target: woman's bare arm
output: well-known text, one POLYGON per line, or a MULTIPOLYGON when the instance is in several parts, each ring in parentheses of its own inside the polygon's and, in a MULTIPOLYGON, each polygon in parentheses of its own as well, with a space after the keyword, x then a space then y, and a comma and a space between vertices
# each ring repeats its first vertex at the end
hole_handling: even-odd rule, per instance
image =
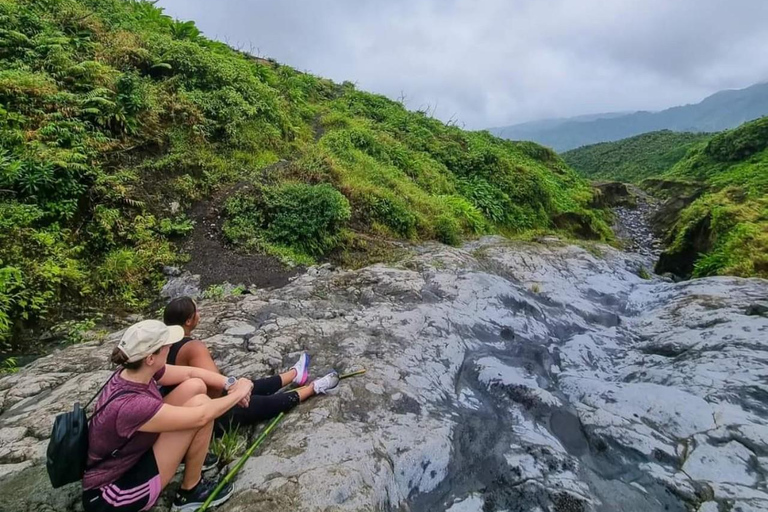
POLYGON ((200 368, 188 366, 166 365, 164 374, 158 383, 164 386, 170 386, 177 385, 190 378, 200 378, 206 385, 210 389, 223 390, 227 379, 219 373, 200 368))
POLYGON ((139 428, 139 431, 158 433, 200 428, 223 414, 249 395, 253 386, 252 382, 247 379, 240 379, 237 385, 232 388, 233 392, 221 398, 210 400, 202 405, 189 407, 164 404, 152 418, 139 428))

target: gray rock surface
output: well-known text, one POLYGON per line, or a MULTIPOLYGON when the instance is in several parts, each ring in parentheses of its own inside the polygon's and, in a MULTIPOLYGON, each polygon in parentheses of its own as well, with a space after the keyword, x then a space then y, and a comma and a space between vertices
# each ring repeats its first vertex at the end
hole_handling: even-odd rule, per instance
POLYGON ((186 271, 182 271, 176 267, 166 267, 164 270, 168 279, 161 289, 160 296, 164 299, 172 299, 183 296, 188 296, 197 298, 201 295, 200 280, 200 275, 194 275, 186 271))
MULTIPOLYGON (((313 371, 368 369, 367 375, 347 380, 327 396, 311 400, 291 412, 239 475, 236 495, 221 511, 451 510, 456 511, 768 511, 768 368, 768 318, 744 314, 748 306, 768 295, 766 280, 719 277, 676 283, 636 276, 642 257, 603 247, 588 250, 554 241, 544 244, 513 243, 488 237, 459 249, 430 244, 396 267, 378 265, 353 272, 315 266, 282 288, 202 304, 200 333, 227 374, 266 375, 287 367, 302 349, 313 353, 313 371)), ((106 361, 119 332, 101 341, 72 347, 42 359, 0 382, 0 509, 26 511, 78 509, 78 484, 53 492, 47 484, 42 460, 53 416, 90 397, 109 373, 106 361)))

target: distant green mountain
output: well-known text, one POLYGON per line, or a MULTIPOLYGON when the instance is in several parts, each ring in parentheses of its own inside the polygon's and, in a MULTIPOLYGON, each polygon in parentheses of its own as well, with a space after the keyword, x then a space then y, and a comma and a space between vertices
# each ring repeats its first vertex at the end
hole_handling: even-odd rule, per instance
POLYGON ((744 123, 768 114, 768 83, 760 83, 744 89, 722 91, 708 97, 699 103, 671 108, 658 112, 638 112, 627 114, 601 114, 597 116, 583 116, 576 118, 540 121, 490 129, 492 133, 500 137, 513 140, 530 140, 552 148, 560 152, 591 144, 618 140, 653 131, 666 130, 681 132, 716 132, 736 127, 744 123))
POLYGON ((584 177, 594 180, 613 180, 627 182, 638 182, 646 178, 659 175, 668 170, 684 157, 689 149, 695 145, 712 137, 710 134, 684 132, 680 133, 666 130, 647 133, 614 142, 606 142, 582 147, 566 152, 561 155, 569 165, 584 177))

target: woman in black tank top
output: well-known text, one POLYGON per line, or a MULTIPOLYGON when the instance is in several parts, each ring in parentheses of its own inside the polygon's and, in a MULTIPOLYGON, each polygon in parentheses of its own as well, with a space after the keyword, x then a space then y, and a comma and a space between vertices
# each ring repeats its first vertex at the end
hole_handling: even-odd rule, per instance
MULTIPOLYGON (((275 417, 282 412, 286 412, 308 398, 318 393, 324 393, 338 384, 338 374, 334 371, 308 385, 309 363, 309 355, 304 353, 290 370, 275 376, 252 380, 254 385, 248 407, 238 407, 233 409, 226 415, 218 419, 215 426, 218 434, 231 425, 248 425, 275 417), (278 393, 282 388, 292 383, 301 387, 284 393, 278 393)), ((178 325, 184 327, 185 337, 171 346, 167 364, 177 365, 196 366, 209 370, 218 372, 218 368, 204 343, 191 335, 200 320, 200 315, 195 301, 189 297, 181 297, 173 300, 166 306, 164 313, 164 321, 166 325, 178 325)), ((161 393, 166 394, 172 390, 161 388, 161 393)))

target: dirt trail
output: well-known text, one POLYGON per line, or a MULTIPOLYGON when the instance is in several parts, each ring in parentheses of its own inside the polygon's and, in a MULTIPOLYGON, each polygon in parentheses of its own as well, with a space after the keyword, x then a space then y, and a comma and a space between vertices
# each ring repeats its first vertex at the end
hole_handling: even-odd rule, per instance
MULTIPOLYGON (((222 213, 223 206, 228 197, 248 186, 248 181, 241 181, 235 184, 221 189, 210 198, 195 204, 189 215, 195 222, 195 230, 182 246, 183 250, 191 256, 190 261, 184 268, 190 272, 201 276, 200 286, 204 289, 210 285, 227 282, 260 288, 274 288, 283 286, 288 283, 290 278, 304 271, 304 267, 288 267, 273 257, 260 254, 248 254, 237 251, 223 238, 222 228, 224 221, 222 213)), ((259 171, 265 176, 275 173, 291 163, 289 161, 281 160, 259 171)), ((319 115, 312 122, 315 143, 319 141, 325 132, 319 115)))
POLYGON ((247 254, 236 251, 223 237, 222 228, 224 221, 222 213, 224 201, 235 192, 248 185, 244 181, 231 186, 224 188, 209 199, 196 204, 189 214, 195 225, 193 232, 185 241, 182 247, 183 251, 190 255, 190 261, 184 266, 185 270, 201 276, 200 283, 202 290, 211 285, 225 282, 260 288, 271 288, 280 287, 288 283, 290 278, 303 271, 303 267, 288 267, 272 256, 256 254, 247 254))

